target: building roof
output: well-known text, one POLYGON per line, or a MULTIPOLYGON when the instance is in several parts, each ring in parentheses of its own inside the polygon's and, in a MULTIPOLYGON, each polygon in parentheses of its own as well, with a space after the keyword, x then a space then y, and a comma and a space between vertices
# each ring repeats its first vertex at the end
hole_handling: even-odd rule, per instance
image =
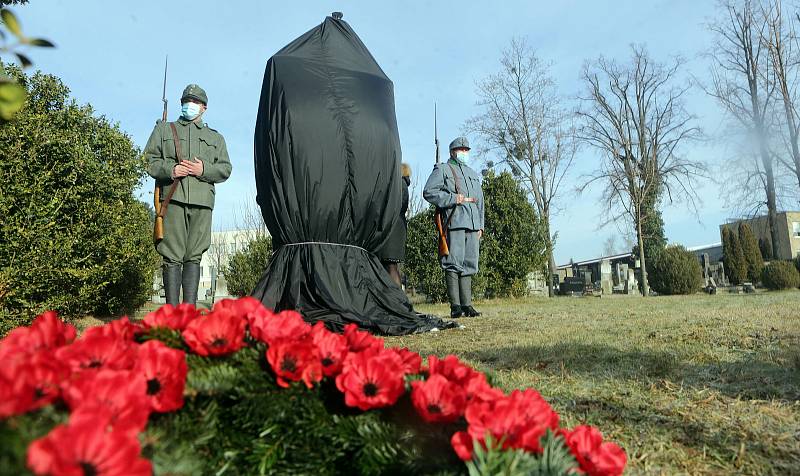
POLYGON ((557 269, 564 269, 569 268, 573 266, 583 266, 591 264, 599 263, 600 261, 607 260, 611 261, 626 258, 630 258, 632 255, 631 251, 624 253, 606 256, 577 262, 569 263, 558 266, 557 265, 557 269))
POLYGON ((705 249, 709 249, 713 248, 722 247, 722 243, 720 242, 716 242, 718 243, 714 243, 705 245, 694 246, 685 248, 689 251, 693 252, 700 251, 705 249))

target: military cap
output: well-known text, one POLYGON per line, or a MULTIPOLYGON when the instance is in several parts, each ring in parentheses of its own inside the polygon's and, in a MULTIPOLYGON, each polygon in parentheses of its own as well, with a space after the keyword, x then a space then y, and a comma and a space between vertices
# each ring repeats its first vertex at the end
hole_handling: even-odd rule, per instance
POLYGON ((194 99, 199 101, 206 105, 208 104, 208 100, 206 92, 197 84, 189 84, 184 90, 181 97, 182 102, 186 99, 194 99))
POLYGON ((469 150, 470 148, 468 140, 466 137, 461 136, 452 141, 449 146, 449 150, 457 149, 461 148, 465 148, 469 150))

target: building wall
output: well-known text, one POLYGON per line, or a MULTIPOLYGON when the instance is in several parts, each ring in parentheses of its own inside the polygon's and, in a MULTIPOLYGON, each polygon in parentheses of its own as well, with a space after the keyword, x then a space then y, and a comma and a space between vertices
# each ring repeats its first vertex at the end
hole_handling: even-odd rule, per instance
POLYGON ((800 254, 800 212, 786 212, 785 214, 786 223, 786 227, 789 237, 788 242, 789 240, 790 255, 792 259, 800 254))
MULTIPOLYGON (((776 222, 778 239, 777 242, 777 259, 786 260, 794 259, 800 252, 800 212, 794 211, 792 212, 782 212, 778 213, 776 222)), ((756 236, 757 241, 766 238, 770 238, 768 216, 764 215, 750 219, 736 221, 726 224, 720 226, 720 237, 722 237, 722 231, 724 227, 728 226, 737 231, 739 223, 748 223, 756 236)))

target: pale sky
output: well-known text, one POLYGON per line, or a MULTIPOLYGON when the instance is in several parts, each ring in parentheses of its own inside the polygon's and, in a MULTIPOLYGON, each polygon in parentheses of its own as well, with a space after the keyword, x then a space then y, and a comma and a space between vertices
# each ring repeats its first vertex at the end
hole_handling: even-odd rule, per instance
MULTIPOLYGON (((685 72, 702 78, 707 72, 707 62, 698 55, 708 48, 709 36, 703 24, 716 13, 714 0, 518 1, 283 1, 160 1, 117 2, 93 0, 32 0, 29 5, 13 7, 28 35, 45 37, 57 44, 57 50, 30 50, 34 67, 61 77, 79 103, 91 103, 95 110, 113 120, 142 148, 161 113, 161 87, 165 54, 169 56, 170 68, 167 88, 171 120, 179 114, 179 96, 186 83, 197 82, 207 91, 210 103, 204 120, 225 136, 233 165, 232 178, 218 186, 213 228, 226 229, 237 225, 236 212, 256 195, 253 171, 253 134, 264 68, 269 57, 293 39, 322 22, 331 11, 340 11, 393 81, 403 160, 410 163, 418 180, 423 184, 434 161, 432 113, 434 101, 438 103, 440 140, 445 147, 458 133, 465 119, 477 113, 474 82, 499 69, 499 56, 514 36, 526 36, 542 59, 554 62, 552 73, 562 95, 572 99, 581 91, 580 74, 584 61, 602 56, 627 61, 632 43, 645 44, 655 60, 666 61, 678 54, 689 60, 685 72)), ((555 261, 584 260, 601 254, 607 236, 618 233, 614 225, 600 230, 599 187, 577 197, 575 192, 580 176, 592 170, 601 158, 595 150, 583 150, 563 187, 559 214, 553 218, 553 229, 558 232, 555 261)), ((663 213, 668 241, 693 246, 719 241, 718 225, 731 215, 716 184, 705 180, 698 189, 704 202, 697 217, 682 204, 664 206, 663 213)), ((698 89, 688 97, 688 109, 698 116, 698 124, 711 136, 719 133, 724 119, 718 107, 698 89)), ((686 147, 687 156, 707 162, 715 171, 726 153, 722 142, 686 147)), ((141 197, 149 202, 150 180, 141 188, 141 197)))

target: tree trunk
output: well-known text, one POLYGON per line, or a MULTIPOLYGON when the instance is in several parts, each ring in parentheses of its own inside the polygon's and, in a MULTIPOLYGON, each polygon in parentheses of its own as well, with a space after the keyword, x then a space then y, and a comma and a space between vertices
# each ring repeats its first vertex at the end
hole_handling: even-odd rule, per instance
POLYGON ((779 254, 778 255, 779 237, 777 227, 777 211, 775 185, 774 175, 773 162, 766 144, 764 131, 763 122, 758 122, 760 154, 766 177, 766 190, 768 213, 768 220, 772 242, 773 257, 778 260, 779 254))
POLYGON ((556 273, 556 267, 554 259, 553 246, 552 239, 550 233, 549 215, 544 213, 543 218, 546 235, 547 263, 547 274, 546 279, 548 290, 548 297, 554 297, 555 293, 552 276, 556 273))
POLYGON ((640 264, 640 277, 642 289, 642 293, 644 297, 649 296, 649 286, 647 276, 644 246, 641 223, 641 213, 638 213, 636 222, 640 264))
POLYGON ((767 195, 768 219, 770 231, 770 235, 772 240, 772 251, 774 259, 779 259, 779 236, 777 226, 777 216, 776 197, 774 183, 774 175, 772 165, 771 163, 764 163, 767 177, 767 195))

